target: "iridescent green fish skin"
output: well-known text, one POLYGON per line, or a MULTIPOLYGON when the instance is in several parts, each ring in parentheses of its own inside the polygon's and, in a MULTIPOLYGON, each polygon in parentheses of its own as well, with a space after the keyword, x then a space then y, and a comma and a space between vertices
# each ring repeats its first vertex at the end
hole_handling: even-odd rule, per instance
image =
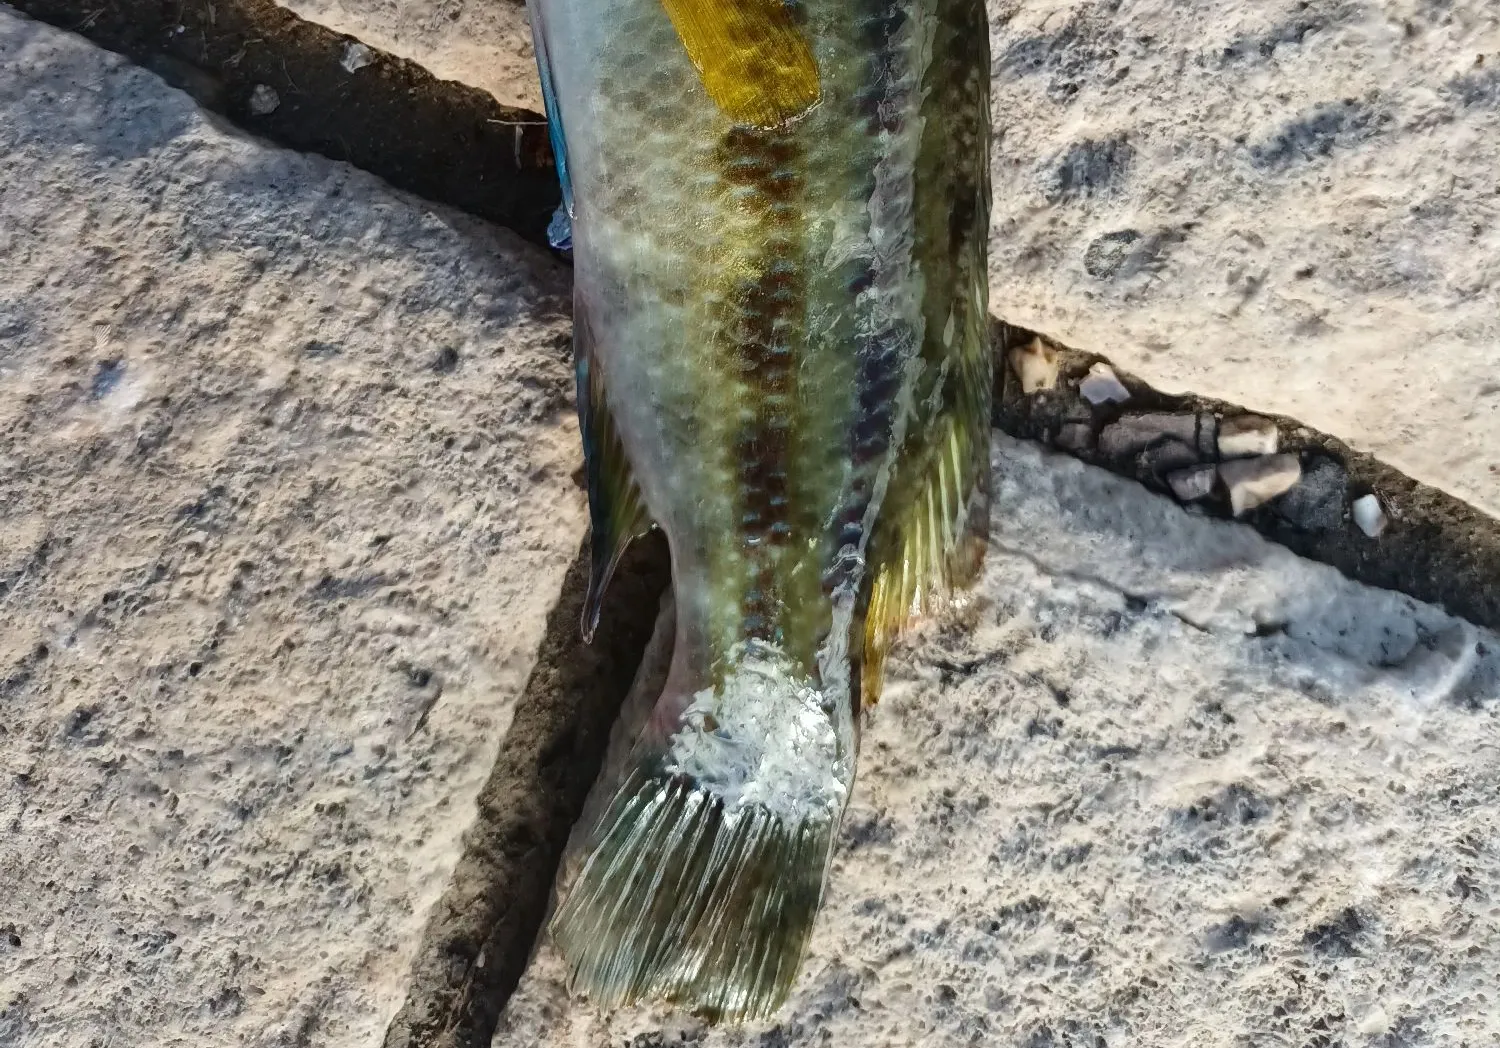
POLYGON ((661 996, 725 1020, 768 1014, 788 993, 822 890, 832 840, 852 783, 861 695, 874 696, 890 635, 971 567, 986 515, 990 375, 985 340, 988 205, 988 33, 981 0, 802 0, 789 5, 818 65, 818 105, 780 128, 738 127, 714 105, 658 0, 532 0, 532 15, 571 174, 576 316, 597 542, 617 545, 635 531, 619 507, 637 498, 670 540, 678 621, 671 678, 637 750, 637 768, 593 833, 590 859, 553 925, 578 986, 608 1004, 661 996))

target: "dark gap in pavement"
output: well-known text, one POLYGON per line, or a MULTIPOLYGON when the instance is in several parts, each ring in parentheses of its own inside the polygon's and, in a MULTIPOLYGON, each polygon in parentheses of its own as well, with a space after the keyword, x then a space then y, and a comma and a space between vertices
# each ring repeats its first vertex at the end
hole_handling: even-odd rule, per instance
MULTIPOLYGON (((1058 353, 1060 369, 1056 389, 1026 395, 1006 361, 1009 350, 1031 343, 1038 333, 991 319, 996 363, 995 426, 1013 437, 1037 441, 1172 496, 1150 448, 1109 455, 1099 440, 1102 429, 1124 417, 1144 414, 1237 416, 1254 415, 1276 422, 1280 452, 1297 455, 1303 470, 1302 497, 1294 499, 1298 489, 1237 519, 1307 559, 1328 564, 1362 584, 1401 592, 1487 628, 1500 632, 1500 522, 1460 499, 1418 481, 1336 439, 1289 419, 1190 394, 1164 394, 1128 373, 1110 365, 1131 393, 1127 403, 1093 406, 1079 394, 1079 384, 1095 364, 1109 364, 1103 356, 1072 350, 1040 335, 1058 353), (1377 494, 1391 519, 1388 529, 1378 538, 1367 537, 1350 518, 1351 502, 1365 494, 1377 494)), ((1194 505, 1208 516, 1233 518, 1223 490, 1194 505)))
MULTIPOLYGON (((540 115, 501 106, 483 91, 436 79, 415 64, 372 49, 372 64, 351 75, 338 65, 350 38, 302 20, 265 0, 14 0, 14 8, 127 56, 253 134, 285 146, 347 161, 419 196, 472 213, 541 244, 559 195, 540 115), (249 96, 261 83, 276 91, 281 105, 265 116, 251 114, 249 96)), ((613 723, 646 649, 670 574, 665 543, 655 537, 637 544, 612 583, 594 645, 583 646, 576 630, 586 581, 586 550, 572 564, 548 621, 537 660, 480 801, 451 882, 430 917, 409 980, 407 999, 387 1031, 384 1048, 486 1048, 537 942, 563 848, 601 766, 613 723)), ((1331 462, 1343 473, 1342 513, 1310 528, 1270 504, 1242 518, 1265 536, 1366 584, 1398 590, 1493 629, 1500 629, 1500 521, 1293 420, 1276 417, 1283 451, 1299 454, 1305 468, 1331 462), (1348 501, 1371 490, 1380 493, 1397 518, 1379 540, 1366 539, 1348 519, 1348 501)), ((995 426, 1014 437, 1036 440, 1165 492, 1153 465, 1142 455, 1109 456, 1098 446, 1100 430, 1122 417, 1143 412, 1245 414, 1244 409, 1197 396, 1168 396, 1117 370, 1132 396, 1127 404, 1093 408, 1078 395, 1078 381, 1100 357, 1059 346, 1060 381, 1053 391, 1025 396, 1004 360, 1008 349, 1029 343, 1037 334, 992 318, 996 383, 995 426)), ((1228 517, 1221 492, 1201 505, 1201 512, 1228 517)))

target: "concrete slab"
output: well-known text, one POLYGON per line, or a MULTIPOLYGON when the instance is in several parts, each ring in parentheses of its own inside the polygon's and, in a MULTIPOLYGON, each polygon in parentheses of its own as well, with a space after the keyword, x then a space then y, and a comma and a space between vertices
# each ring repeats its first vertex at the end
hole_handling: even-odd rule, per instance
POLYGON ((524 0, 486 0, 480 4, 452 0, 280 0, 285 7, 304 18, 349 35, 365 43, 418 62, 440 78, 456 80, 489 92, 500 102, 541 112, 542 104, 531 35, 524 0))
POLYGON ((1395 593, 1364 588, 1267 542, 1242 525, 1205 519, 1110 473, 997 436, 993 547, 977 598, 963 614, 926 632, 893 664, 886 698, 868 719, 859 775, 805 972, 778 1021, 729 1032, 649 1008, 603 1016, 565 993, 559 959, 549 943, 538 954, 493 1041, 497 1048, 686 1045, 714 1048, 833 1044, 902 1048, 979 1044, 1046 1046, 1482 1045, 1500 1038, 1493 974, 1500 966, 1500 920, 1491 889, 1500 877, 1500 638, 1395 593))
POLYGON ((83 42, 0 9, 0 538, 0 1040, 14 1046, 376 1044, 398 1004, 429 906, 442 890, 584 523, 572 420, 566 272, 510 235, 397 193, 362 172, 236 136, 155 77, 83 42))
POLYGON ((1254 3, 1068 0, 1021 3, 991 2, 996 127, 992 302, 1001 317, 1111 358, 1166 392, 1188 391, 1290 416, 1372 453, 1409 474, 1500 516, 1500 237, 1493 173, 1500 158, 1500 22, 1486 0, 1350 2, 1343 0, 1277 0, 1254 3))

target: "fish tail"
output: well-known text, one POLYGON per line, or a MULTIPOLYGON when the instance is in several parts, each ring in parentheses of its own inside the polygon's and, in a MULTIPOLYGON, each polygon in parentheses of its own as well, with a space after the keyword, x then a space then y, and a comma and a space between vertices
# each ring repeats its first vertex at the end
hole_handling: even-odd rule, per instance
POLYGON ((596 845, 551 928, 568 963, 571 987, 607 1009, 651 998, 682 1004, 713 1022, 751 1021, 771 1016, 785 1000, 795 979, 821 900, 839 813, 816 811, 793 823, 759 804, 728 811, 722 798, 678 774, 641 764, 629 774, 601 821, 596 845))
MULTIPOLYGON (((567 963, 571 988, 608 1009, 648 999, 672 1002, 715 1022, 745 1022, 770 1017, 785 1000, 797 975, 822 899, 834 841, 851 775, 839 754, 851 754, 849 718, 831 716, 821 694, 810 685, 794 685, 778 666, 741 668, 720 690, 705 689, 681 714, 668 741, 648 727, 617 790, 593 827, 585 864, 552 921, 551 931, 567 963)), ((657 712, 682 706, 665 697, 657 712)))

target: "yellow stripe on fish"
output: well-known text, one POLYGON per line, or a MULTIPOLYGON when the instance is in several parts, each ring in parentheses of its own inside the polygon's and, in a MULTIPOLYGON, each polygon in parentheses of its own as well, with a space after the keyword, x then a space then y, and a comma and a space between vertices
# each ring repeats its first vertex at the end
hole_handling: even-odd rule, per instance
POLYGON ((810 110, 820 99, 819 71, 811 50, 783 0, 661 0, 710 98, 727 117, 736 123, 766 129, 783 125, 810 110))

